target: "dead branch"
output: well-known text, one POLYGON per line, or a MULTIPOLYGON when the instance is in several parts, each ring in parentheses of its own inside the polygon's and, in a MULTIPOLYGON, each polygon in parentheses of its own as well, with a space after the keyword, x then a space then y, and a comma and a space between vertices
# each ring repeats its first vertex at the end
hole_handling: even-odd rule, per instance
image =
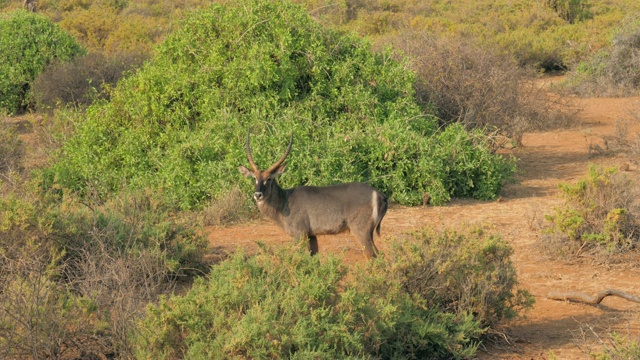
POLYGON ((595 296, 591 296, 587 294, 579 292, 550 292, 547 296, 548 299, 564 301, 572 301, 585 303, 590 304, 600 304, 603 299, 608 296, 617 296, 629 301, 633 302, 640 303, 640 297, 624 292, 620 290, 612 289, 608 289, 600 292, 595 296))

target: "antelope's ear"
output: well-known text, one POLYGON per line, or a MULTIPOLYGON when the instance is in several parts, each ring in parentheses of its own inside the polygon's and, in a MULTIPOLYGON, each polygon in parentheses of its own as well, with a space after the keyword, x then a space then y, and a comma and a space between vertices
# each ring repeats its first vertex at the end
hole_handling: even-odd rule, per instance
POLYGON ((282 164, 281 166, 276 169, 276 171, 270 176, 273 177, 278 176, 284 173, 285 171, 286 164, 282 164))
POLYGON ((240 173, 246 177, 254 177, 255 179, 255 176, 252 171, 251 171, 247 168, 241 165, 241 166, 238 167, 240 173))

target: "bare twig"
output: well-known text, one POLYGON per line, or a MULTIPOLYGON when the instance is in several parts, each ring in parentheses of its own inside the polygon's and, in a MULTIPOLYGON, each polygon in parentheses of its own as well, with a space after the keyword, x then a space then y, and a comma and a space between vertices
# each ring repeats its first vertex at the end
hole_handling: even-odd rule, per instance
POLYGON ((633 302, 640 303, 640 297, 638 296, 627 293, 620 290, 612 289, 608 289, 600 292, 595 296, 591 296, 587 294, 579 292, 550 292, 547 296, 548 299, 566 301, 572 301, 585 303, 590 304, 600 304, 603 299, 608 296, 617 296, 629 301, 633 302))

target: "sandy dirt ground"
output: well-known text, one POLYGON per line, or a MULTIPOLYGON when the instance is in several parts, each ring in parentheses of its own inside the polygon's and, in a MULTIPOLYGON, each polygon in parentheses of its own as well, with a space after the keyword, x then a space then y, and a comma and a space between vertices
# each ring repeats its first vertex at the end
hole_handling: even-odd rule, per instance
MULTIPOLYGON (((615 297, 608 297, 598 306, 550 300, 546 296, 551 291, 579 291, 594 295, 601 290, 613 288, 640 295, 640 261, 634 259, 616 264, 602 264, 586 259, 571 262, 551 260, 541 249, 540 230, 545 214, 552 213, 553 207, 562 204, 557 184, 574 182, 586 175, 590 163, 606 166, 621 166, 630 178, 640 180, 638 157, 606 151, 605 137, 614 135, 617 120, 634 118, 633 113, 640 114, 640 98, 631 98, 597 98, 575 99, 580 123, 568 129, 524 134, 522 146, 510 151, 519 161, 518 183, 506 185, 498 201, 455 200, 443 207, 391 207, 382 223, 382 238, 376 238, 377 247, 384 251, 389 241, 408 231, 428 226, 437 229, 451 228, 471 224, 480 224, 488 227, 508 240, 514 249, 513 261, 517 269, 521 287, 531 292, 536 300, 535 307, 519 318, 505 322, 500 330, 505 333, 505 340, 484 344, 478 355, 478 359, 590 359, 593 352, 597 352, 610 343, 610 333, 614 331, 637 339, 640 334, 640 305, 615 297)), ((230 227, 213 227, 206 229, 213 253, 222 253, 243 247, 248 253, 256 250, 256 239, 270 245, 289 244, 291 240, 276 226, 264 219, 230 227)), ((340 254, 348 264, 364 261, 364 256, 358 242, 348 234, 319 237, 320 255, 328 253, 340 254)), ((640 132, 640 123, 633 122, 627 131, 630 138, 640 132)))

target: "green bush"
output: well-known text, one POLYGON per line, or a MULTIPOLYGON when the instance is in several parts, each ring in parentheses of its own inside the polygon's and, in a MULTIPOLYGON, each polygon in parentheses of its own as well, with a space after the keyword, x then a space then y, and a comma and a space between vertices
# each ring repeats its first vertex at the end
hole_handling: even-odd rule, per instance
POLYGON ((510 261, 511 249, 501 238, 475 229, 461 233, 446 231, 440 234, 426 230, 412 234, 401 240, 384 256, 349 271, 335 257, 323 258, 310 256, 299 249, 281 248, 275 251, 262 246, 258 254, 251 258, 239 253, 212 268, 207 279, 198 279, 188 293, 169 297, 149 306, 136 341, 137 355, 142 358, 175 358, 206 359, 239 357, 254 358, 306 358, 329 359, 358 358, 401 358, 405 359, 472 358, 485 331, 499 322, 532 305, 533 299, 526 291, 518 290, 515 269, 510 261))
POLYGON ((484 331, 470 315, 459 316, 428 307, 424 302, 405 293, 393 282, 381 282, 368 272, 359 273, 357 278, 349 277, 345 267, 335 258, 312 257, 304 252, 285 248, 275 251, 263 248, 258 255, 248 258, 240 253, 212 268, 208 279, 198 279, 188 293, 161 299, 159 303, 148 307, 146 317, 141 323, 141 332, 136 342, 139 357, 159 359, 184 358, 194 359, 259 358, 333 359, 356 358, 465 358, 473 356, 478 344, 474 341, 484 331), (374 284, 379 291, 367 292, 364 284, 374 284))
POLYGON ((45 17, 22 10, 18 10, 11 13, 0 15, 0 63, 4 64, 0 68, 0 108, 10 113, 21 111, 25 109, 27 105, 25 98, 32 82, 45 68, 50 63, 57 60, 66 61, 77 55, 82 54, 83 50, 74 39, 45 17))
POLYGON ((550 243, 551 249, 562 254, 572 254, 583 250, 598 249, 604 249, 610 253, 624 251, 636 248, 640 237, 640 224, 638 220, 638 209, 634 203, 638 196, 633 187, 633 183, 625 176, 619 173, 616 168, 602 169, 591 164, 587 177, 573 185, 567 184, 561 184, 560 189, 565 201, 564 205, 557 208, 553 214, 545 215, 549 224, 544 230, 546 240, 550 243))
POLYGON ((503 182, 513 174, 514 162, 492 154, 478 136, 454 126, 440 134, 433 113, 423 113, 413 98, 413 75, 387 53, 373 54, 368 45, 355 37, 322 28, 299 7, 285 2, 247 1, 236 5, 215 5, 194 14, 158 48, 157 55, 136 73, 120 82, 108 102, 96 103, 88 109, 74 136, 65 146, 61 160, 50 169, 49 176, 63 187, 86 195, 88 183, 102 196, 128 188, 157 188, 167 203, 185 210, 200 206, 237 183, 247 190, 250 186, 235 169, 246 161, 244 146, 247 129, 251 129, 254 155, 259 166, 267 166, 282 155, 289 133, 294 132, 294 150, 290 156, 288 172, 282 179, 285 186, 304 184, 321 185, 349 181, 367 181, 402 204, 418 204, 428 192, 434 204, 441 204, 454 196, 475 196, 486 199, 495 197, 503 182), (456 162, 450 163, 441 155, 451 149, 455 151, 456 162), (449 136, 457 142, 444 143, 449 136), (447 174, 455 174, 459 178, 449 179, 447 174))

